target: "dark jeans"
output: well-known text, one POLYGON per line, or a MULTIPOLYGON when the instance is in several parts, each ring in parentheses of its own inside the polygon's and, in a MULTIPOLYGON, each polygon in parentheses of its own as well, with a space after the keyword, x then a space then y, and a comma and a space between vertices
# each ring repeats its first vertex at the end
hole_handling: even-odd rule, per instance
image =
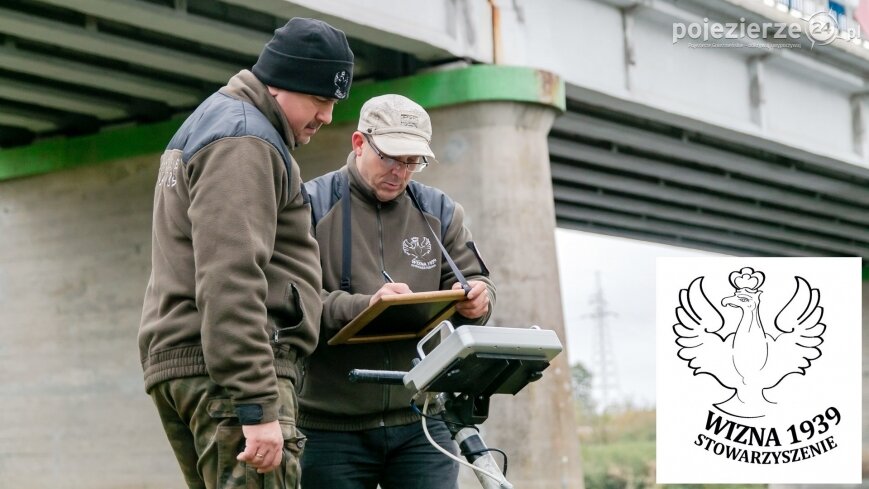
MULTIPOLYGON (((301 461, 302 489, 375 489, 379 483, 382 489, 457 489, 458 464, 434 448, 427 440, 419 422, 406 425, 348 432, 301 429, 308 439, 301 461)), ((440 445, 455 455, 458 451, 456 444, 451 440, 449 430, 442 421, 427 420, 427 426, 432 438, 440 445)))

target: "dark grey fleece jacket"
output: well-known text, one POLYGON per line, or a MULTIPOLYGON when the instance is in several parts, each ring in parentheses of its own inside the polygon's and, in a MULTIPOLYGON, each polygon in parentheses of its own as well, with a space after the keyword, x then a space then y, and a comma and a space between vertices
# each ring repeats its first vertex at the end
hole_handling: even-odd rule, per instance
MULTIPOLYGON (((450 289, 456 280, 422 216, 405 191, 393 201, 381 203, 358 173, 353 152, 344 168, 305 183, 314 208, 316 238, 320 245, 324 285, 324 305, 321 334, 317 349, 306 361, 301 385, 299 427, 330 430, 357 430, 410 423, 419 419, 409 408, 411 393, 402 386, 388 386, 349 383, 347 375, 352 368, 397 370, 410 370, 417 340, 329 346, 326 342, 342 327, 367 307, 371 297, 384 283, 383 269, 397 282, 407 283, 412 291, 419 292, 450 289), (336 182, 348 182, 351 190, 352 242, 351 291, 340 291, 342 263, 342 204, 335 194, 336 182)), ((489 314, 473 321, 456 314, 450 320, 455 324, 485 324, 495 304, 495 288, 483 263, 467 244, 474 241, 464 222, 464 209, 440 190, 411 181, 411 185, 426 213, 426 217, 464 276, 469 280, 481 280, 487 284, 491 300, 489 314)))
POLYGON ((295 142, 283 112, 265 86, 246 69, 208 99, 186 120, 163 153, 154 196, 152 270, 145 297, 138 339, 146 390, 163 380, 204 374, 228 390, 235 407, 262 409, 261 423, 277 419, 277 376, 297 380, 297 359, 311 353, 317 343, 321 311, 321 276, 317 243, 311 235, 310 206, 302 189, 299 167, 288 152, 295 142))

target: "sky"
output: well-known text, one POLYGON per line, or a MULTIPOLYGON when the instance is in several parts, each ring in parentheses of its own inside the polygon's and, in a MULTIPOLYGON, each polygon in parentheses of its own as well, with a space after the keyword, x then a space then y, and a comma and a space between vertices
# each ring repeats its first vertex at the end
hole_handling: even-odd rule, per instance
MULTIPOLYGON (((652 407, 655 403, 655 263, 657 257, 682 257, 715 256, 715 253, 563 229, 556 229, 556 241, 569 363, 581 362, 594 373, 598 367, 593 360, 596 320, 585 316, 593 311, 591 300, 597 289, 595 275, 598 270, 608 311, 616 314, 606 318, 618 389, 608 398, 631 402, 636 407, 652 407)), ((600 402, 600 390, 595 390, 592 395, 600 402)))

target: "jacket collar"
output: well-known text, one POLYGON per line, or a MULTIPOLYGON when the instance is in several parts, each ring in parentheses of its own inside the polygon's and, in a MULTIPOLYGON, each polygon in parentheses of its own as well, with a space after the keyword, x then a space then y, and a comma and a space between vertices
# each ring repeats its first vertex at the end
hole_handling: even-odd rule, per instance
POLYGON ((289 149, 295 149, 295 140, 290 127, 282 110, 276 99, 270 94, 267 87, 249 70, 242 70, 228 81, 227 85, 221 88, 220 92, 233 98, 247 102, 255 106, 269 121, 278 131, 289 149))

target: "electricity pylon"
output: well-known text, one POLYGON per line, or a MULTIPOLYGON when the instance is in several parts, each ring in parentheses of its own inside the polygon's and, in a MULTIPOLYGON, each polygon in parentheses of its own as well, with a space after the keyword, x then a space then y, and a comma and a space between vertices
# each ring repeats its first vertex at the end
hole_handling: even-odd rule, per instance
POLYGON ((608 310, 600 278, 600 271, 595 271, 596 290, 589 299, 589 303, 592 307, 592 312, 582 316, 594 319, 593 350, 592 354, 593 370, 592 384, 600 394, 600 409, 603 413, 609 408, 612 401, 617 394, 619 390, 617 369, 611 339, 606 318, 618 316, 613 312, 608 310))

